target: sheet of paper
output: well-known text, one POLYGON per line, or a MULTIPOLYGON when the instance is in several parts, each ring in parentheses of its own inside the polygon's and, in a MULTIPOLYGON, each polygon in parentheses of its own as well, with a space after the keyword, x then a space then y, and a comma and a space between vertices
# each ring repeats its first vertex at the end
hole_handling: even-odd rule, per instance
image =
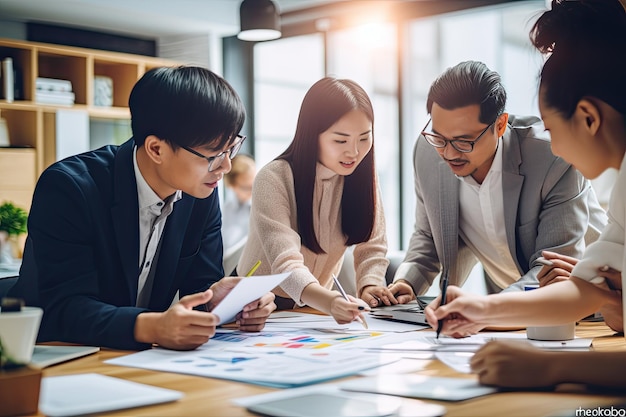
POLYGON ((245 305, 259 298, 277 286, 291 274, 289 273, 282 273, 282 274, 259 276, 253 276, 241 279, 238 283, 212 311, 212 312, 220 317, 220 324, 228 323, 234 320, 235 316, 242 310, 245 305))
POLYGON ((183 397, 183 393, 167 389, 152 386, 98 374, 89 373, 63 376, 44 377, 41 382, 41 390, 39 404, 39 411, 45 415, 53 417, 60 416, 66 416, 85 415, 115 410, 148 405, 178 400, 183 397))
MULTIPOLYGON (((332 317, 333 316, 306 313, 302 313, 295 311, 281 311, 272 314, 267 321, 267 326, 273 329, 285 328, 292 329, 302 329, 306 328, 311 329, 338 329, 363 330, 363 326, 356 321, 348 324, 338 325, 332 317)), ((368 330, 387 332, 406 332, 418 330, 425 327, 410 324, 378 319, 366 314, 366 318, 368 325, 368 330)))
POLYGON ((369 354, 355 354, 350 350, 321 351, 317 349, 253 349, 229 350, 205 349, 188 352, 180 352, 161 349, 153 349, 105 361, 109 364, 209 377, 233 380, 274 387, 287 388, 311 384, 346 376, 371 368, 386 364, 398 359, 369 354))
POLYGON ((471 373, 470 361, 474 354, 473 352, 459 352, 437 351, 434 356, 443 363, 456 371, 460 373, 471 373))
MULTIPOLYGON (((379 367, 360 372, 359 375, 364 376, 372 376, 384 374, 399 374, 416 372, 424 370, 426 366, 430 363, 430 359, 432 359, 432 355, 426 355, 429 357, 423 358, 407 358, 403 357, 399 360, 379 367)), ((395 355, 391 357, 397 359, 396 353, 390 353, 386 355, 395 355)), ((385 354, 381 354, 381 357, 385 358, 385 354)))
POLYGON ((348 381, 339 385, 343 390, 403 396, 404 397, 450 401, 459 401, 497 392, 496 388, 480 385, 476 379, 470 378, 455 378, 433 377, 422 375, 379 375, 381 376, 362 378, 348 381))
POLYGON ((592 343, 592 339, 582 338, 576 338, 571 340, 561 341, 547 341, 529 340, 525 333, 501 332, 482 332, 478 334, 463 338, 456 338, 445 336, 436 337, 435 331, 422 331, 415 333, 414 337, 410 340, 406 340, 381 346, 377 349, 403 352, 420 351, 459 351, 470 352, 478 350, 480 347, 490 341, 497 340, 512 340, 530 343, 536 347, 544 349, 557 349, 561 350, 576 349, 588 349, 592 343))
POLYGON ((471 345, 482 345, 490 341, 499 340, 513 340, 527 342, 538 348, 547 349, 582 349, 589 348, 592 343, 592 339, 581 338, 577 338, 569 340, 559 341, 544 341, 528 339, 525 332, 520 333, 504 332, 484 332, 464 338, 458 339, 447 337, 441 337, 437 340, 433 331, 433 335, 425 336, 435 344, 446 346, 471 345))

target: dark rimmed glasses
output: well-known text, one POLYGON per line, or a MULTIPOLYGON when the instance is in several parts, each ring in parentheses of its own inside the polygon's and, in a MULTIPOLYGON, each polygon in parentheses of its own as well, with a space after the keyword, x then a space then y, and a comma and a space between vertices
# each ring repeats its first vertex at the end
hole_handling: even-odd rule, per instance
POLYGON ((185 150, 191 153, 208 161, 208 171, 210 172, 215 170, 219 168, 225 159, 227 154, 231 160, 236 156, 246 138, 246 135, 237 135, 236 139, 232 146, 225 150, 214 156, 208 157, 190 148, 185 146, 180 146, 185 150))
POLYGON ((429 119, 421 133, 431 146, 438 148, 445 148, 449 142, 456 151, 463 153, 469 153, 473 151, 475 145, 495 122, 495 121, 490 124, 472 141, 460 139, 447 139, 440 135, 426 131, 427 126, 430 124, 432 119, 429 119))

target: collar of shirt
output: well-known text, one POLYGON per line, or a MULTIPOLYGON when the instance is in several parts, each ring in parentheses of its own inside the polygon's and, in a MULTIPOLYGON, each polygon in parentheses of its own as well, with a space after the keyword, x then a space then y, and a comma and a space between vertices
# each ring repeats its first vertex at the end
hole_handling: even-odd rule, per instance
MULTIPOLYGON (((135 146, 133 153, 133 162, 138 194, 139 210, 149 210, 153 215, 158 216, 161 214, 162 210, 166 203, 166 202, 159 197, 152 189, 146 181, 141 172, 138 166, 137 159, 137 147, 135 146)), ((172 204, 182 198, 182 190, 177 190, 172 198, 168 198, 168 202, 172 204)))

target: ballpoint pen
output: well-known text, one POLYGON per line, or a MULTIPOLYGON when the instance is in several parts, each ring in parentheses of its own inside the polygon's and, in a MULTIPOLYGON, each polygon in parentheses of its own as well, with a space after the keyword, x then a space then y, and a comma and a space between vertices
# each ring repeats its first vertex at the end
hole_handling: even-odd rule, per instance
MULTIPOLYGON (((335 285, 341 294, 344 299, 349 302, 351 302, 350 301, 345 291, 341 285, 335 274, 331 274, 334 281, 335 285)), ((357 322, 358 321, 362 324, 365 329, 368 329, 368 326, 364 318, 363 319, 360 315, 356 317, 357 322)), ((365 307, 359 306, 359 310, 363 310, 364 308, 365 307)))
MULTIPOLYGON (((440 306, 442 306, 446 304, 446 296, 449 278, 448 275, 448 271, 446 270, 443 275, 442 280, 442 292, 440 306)), ((438 325, 436 333, 436 338, 438 339, 443 326, 443 319, 438 320, 438 325)))
POLYGON ((261 260, 258 260, 248 272, 245 276, 245 277, 249 277, 253 275, 260 265, 261 264, 261 260))

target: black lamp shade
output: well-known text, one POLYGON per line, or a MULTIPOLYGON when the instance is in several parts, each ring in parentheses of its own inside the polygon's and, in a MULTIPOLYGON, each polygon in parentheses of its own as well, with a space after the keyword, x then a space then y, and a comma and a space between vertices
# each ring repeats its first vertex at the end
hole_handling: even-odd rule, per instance
POLYGON ((260 41, 276 39, 281 36, 280 27, 280 18, 276 7, 272 0, 243 0, 240 6, 240 32, 237 38, 247 41, 260 41))

